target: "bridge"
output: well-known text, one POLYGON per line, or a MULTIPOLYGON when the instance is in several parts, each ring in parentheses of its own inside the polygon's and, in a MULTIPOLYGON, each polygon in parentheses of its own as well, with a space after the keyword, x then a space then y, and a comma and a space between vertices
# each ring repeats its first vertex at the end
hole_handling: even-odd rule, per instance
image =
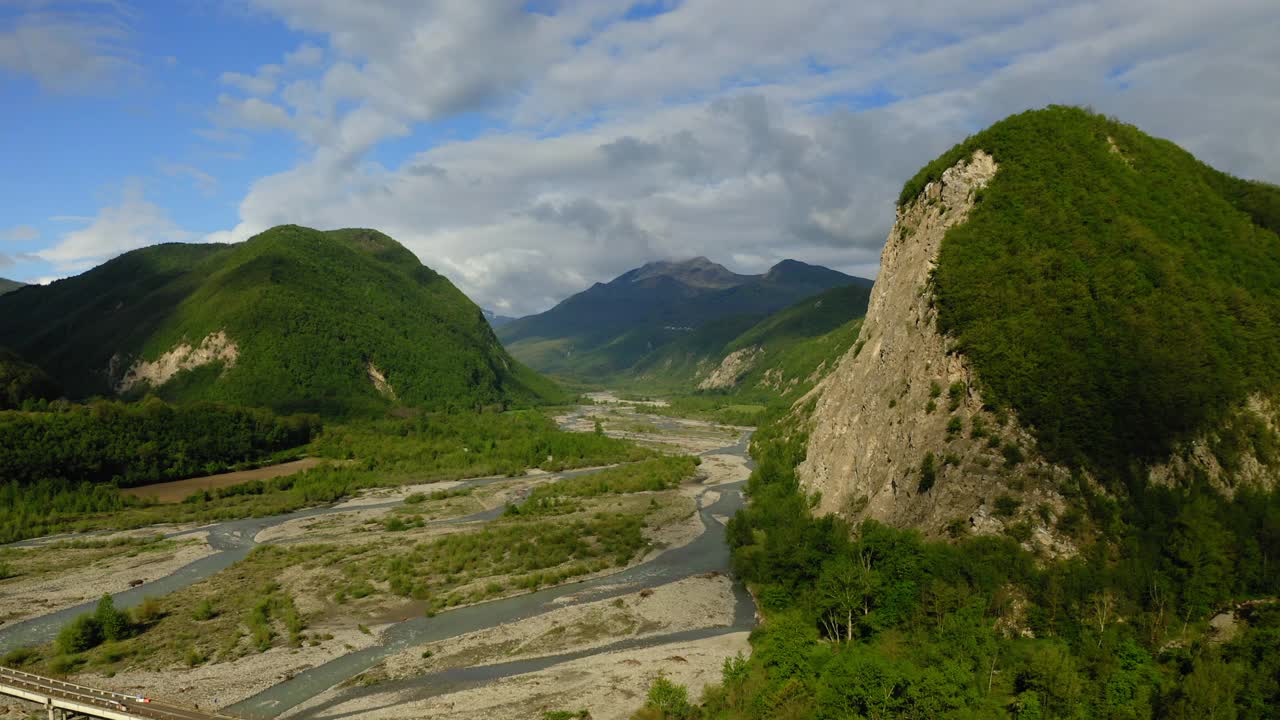
POLYGON ((16 670, 0 667, 0 695, 18 698, 42 705, 46 708, 49 720, 69 720, 74 717, 97 718, 107 720, 236 720, 229 716, 161 702, 126 694, 101 690, 16 670))

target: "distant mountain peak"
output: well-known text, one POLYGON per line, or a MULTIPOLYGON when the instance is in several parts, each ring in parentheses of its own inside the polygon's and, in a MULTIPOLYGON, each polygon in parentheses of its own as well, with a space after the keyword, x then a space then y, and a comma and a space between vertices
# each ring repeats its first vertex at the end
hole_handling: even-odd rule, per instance
POLYGON ((688 286, 699 288, 725 288, 740 285, 750 277, 737 274, 703 256, 680 260, 663 260, 650 262, 619 277, 617 281, 632 283, 639 283, 663 277, 671 278, 688 286))

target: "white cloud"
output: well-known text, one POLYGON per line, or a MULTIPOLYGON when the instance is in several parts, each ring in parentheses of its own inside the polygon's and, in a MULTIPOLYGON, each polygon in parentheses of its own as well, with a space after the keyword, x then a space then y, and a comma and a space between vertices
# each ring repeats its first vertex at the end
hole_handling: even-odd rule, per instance
POLYGON ((21 242, 35 240, 41 235, 38 229, 29 225, 18 225, 0 231, 0 240, 11 242, 21 242))
POLYGON ((1007 114, 1055 102, 1089 104, 1172 139, 1225 170, 1280 181, 1280 95, 1280 11, 1272 0, 1225 0, 1212 6, 1190 0, 1137 0, 1125 3, 977 1, 965 4, 926 0, 905 11, 898 2, 687 0, 655 18, 621 22, 629 2, 565 1, 552 17, 521 12, 516 4, 444 1, 253 0, 295 29, 327 37, 328 48, 299 49, 281 59, 291 79, 280 83, 277 100, 220 98, 220 114, 230 126, 289 129, 311 149, 310 157, 286 172, 259 179, 239 206, 240 223, 218 239, 240 239, 277 223, 378 227, 399 238, 483 304, 514 314, 541 309, 566 295, 656 256, 704 254, 755 272, 786 256, 873 275, 900 185, 915 169, 964 136, 1007 114), (370 160, 370 150, 417 127, 468 112, 486 112, 505 127, 474 139, 429 145, 390 168, 370 160))
POLYGON ((44 88, 59 92, 98 92, 109 86, 114 79, 137 68, 125 43, 130 35, 128 10, 119 3, 103 3, 84 6, 75 3, 39 0, 17 0, 16 5, 26 11, 13 15, 11 28, 0 28, 0 71, 33 77, 44 88))
POLYGON ((274 77, 270 74, 261 73, 251 76, 236 72, 224 72, 219 79, 222 83, 236 88, 247 94, 264 96, 274 93, 277 85, 274 77))
POLYGON ((218 117, 225 126, 246 129, 278 129, 289 128, 294 124, 287 111, 279 105, 257 98, 237 99, 226 94, 218 97, 218 117))
POLYGON ((75 272, 87 269, 124 252, 146 246, 166 242, 180 242, 192 240, 194 236, 174 223, 162 209, 145 199, 141 185, 131 180, 123 187, 119 205, 102 208, 86 227, 64 234, 57 244, 36 253, 39 258, 52 264, 58 271, 75 272))

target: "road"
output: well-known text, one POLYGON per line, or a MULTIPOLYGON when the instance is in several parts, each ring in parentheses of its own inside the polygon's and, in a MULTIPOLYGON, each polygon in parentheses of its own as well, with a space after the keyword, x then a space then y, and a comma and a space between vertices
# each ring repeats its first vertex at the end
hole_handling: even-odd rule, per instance
POLYGON ((76 714, 112 720, 146 718, 154 720, 213 720, 230 716, 204 712, 197 709, 153 701, 140 700, 134 696, 92 688, 64 681, 0 667, 0 694, 16 697, 42 704, 51 703, 53 707, 76 714))

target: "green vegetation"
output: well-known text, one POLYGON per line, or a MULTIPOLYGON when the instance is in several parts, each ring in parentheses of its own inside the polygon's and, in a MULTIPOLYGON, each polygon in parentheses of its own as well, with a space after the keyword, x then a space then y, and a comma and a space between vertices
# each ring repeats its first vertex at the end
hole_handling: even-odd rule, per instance
POLYGON ((155 505, 121 493, 113 484, 42 481, 32 485, 0 484, 0 543, 57 532, 137 528, 164 522, 210 522, 248 517, 265 517, 346 498, 363 489, 408 483, 516 472, 532 465, 557 470, 641 459, 653 454, 625 441, 592 434, 563 432, 538 412, 483 413, 461 412, 346 426, 331 426, 312 443, 316 453, 338 460, 296 474, 195 493, 181 504, 155 505))
POLYGON ((696 708, 689 703, 687 688, 674 683, 664 676, 660 675, 652 682, 646 699, 645 710, 635 715, 636 720, 643 720, 650 718, 676 720, 685 720, 696 717, 696 708))
POLYGON ((43 412, 0 412, 0 478, 22 487, 48 481, 71 483, 110 483, 122 488, 220 472, 267 458, 274 453, 306 445, 321 425, 315 416, 277 417, 268 411, 226 407, 206 403, 173 407, 153 397, 140 404, 100 401, 84 406, 64 406, 43 412))
POLYGON ((693 475, 699 463, 698 458, 689 456, 657 457, 656 458, 604 470, 581 477, 562 479, 552 483, 536 487, 522 504, 508 506, 507 515, 552 514, 562 513, 578 506, 565 500, 573 498, 595 497, 600 495, 645 492, 655 492, 672 489, 693 475))
POLYGON ((693 390, 699 379, 731 353, 741 350, 755 351, 752 364, 733 387, 701 393, 736 397, 740 404, 767 404, 782 396, 794 399, 812 387, 814 373, 831 368, 836 360, 848 350, 858 336, 869 298, 870 287, 858 284, 828 290, 760 319, 737 317, 712 323, 646 355, 623 377, 613 378, 612 385, 650 392, 687 393, 693 390))
POLYGON ((35 402, 53 400, 61 394, 55 381, 39 368, 23 360, 10 351, 0 347, 0 410, 4 410, 27 407, 35 402))
MULTIPOLYGON (((758 465, 747 485, 752 501, 727 526, 735 572, 750 585, 766 620, 752 635, 753 657, 726 662, 722 685, 709 687, 696 710, 667 713, 648 707, 635 717, 768 718, 782 717, 1093 718, 1267 718, 1280 701, 1280 578, 1270 567, 1280 554, 1280 491, 1241 490, 1229 501, 1201 484, 1183 488, 1152 487, 1125 506, 1092 494, 1084 481, 1074 490, 1114 541, 1087 545, 1077 558, 1047 561, 1019 548, 1015 539, 967 536, 967 522, 956 520, 953 544, 925 541, 915 531, 890 528, 870 521, 854 527, 833 516, 813 517, 793 470, 805 453, 806 438, 790 420, 760 428, 752 444, 758 465), (1206 621, 1249 597, 1262 600, 1240 606, 1241 628, 1236 638, 1215 636, 1206 621)), ((1006 495, 994 500, 999 513, 1013 513, 1019 501, 1006 495)), ((664 687, 663 697, 679 694, 664 687)))
POLYGON ((338 459, 363 459, 370 469, 411 474, 420 481, 448 477, 520 473, 526 468, 537 467, 550 471, 641 459, 651 454, 628 442, 597 434, 562 432, 543 414, 534 410, 503 413, 466 413, 430 414, 417 418, 380 421, 329 427, 313 444, 313 451, 320 456, 338 459))
MULTIPOLYGON (((1075 108, 1055 107, 1013 116, 972 137, 926 167, 904 187, 901 203, 912 201, 926 183, 979 147, 993 155, 1000 168, 965 223, 950 229, 942 245, 934 282, 941 330, 955 335, 959 348, 973 362, 987 402, 1014 408, 1052 459, 1084 465, 1107 476, 1126 480, 1134 464, 1165 458, 1177 443, 1228 422, 1250 392, 1275 397, 1280 384, 1280 240, 1276 236, 1280 188, 1237 180, 1204 165, 1172 143, 1147 136, 1135 128, 1075 108)), ((1260 437, 1243 436, 1230 442, 1276 444, 1266 432, 1260 437)))
POLYGON ((138 405, 100 400, 88 406, 71 406, 59 402, 40 412, 0 411, 0 543, 77 527, 102 526, 91 519, 96 516, 110 527, 135 527, 148 523, 128 524, 129 510, 147 504, 117 489, 207 474, 272 462, 306 444, 320 427, 317 419, 310 416, 277 417, 265 410, 231 408, 205 403, 173 407, 153 397, 138 405))
POLYGON ((93 613, 80 615, 60 631, 54 645, 58 652, 65 655, 81 653, 97 647, 105 642, 115 642, 123 640, 132 635, 136 628, 126 613, 116 609, 110 595, 104 594, 93 613))
POLYGON ((272 409, 280 413, 317 412, 331 417, 383 412, 390 405, 437 409, 533 403, 560 395, 549 382, 515 362, 501 347, 478 307, 396 241, 373 230, 318 231, 296 226, 278 226, 237 245, 161 245, 130 252, 67 281, 0 296, 0 344, 7 345, 54 376, 73 398, 108 393, 136 358, 154 360, 184 343, 195 348, 209 335, 223 331, 238 350, 234 364, 216 363, 182 372, 151 392, 173 401, 211 401, 272 409), (383 375, 392 390, 385 396, 374 384, 371 366, 383 375))

